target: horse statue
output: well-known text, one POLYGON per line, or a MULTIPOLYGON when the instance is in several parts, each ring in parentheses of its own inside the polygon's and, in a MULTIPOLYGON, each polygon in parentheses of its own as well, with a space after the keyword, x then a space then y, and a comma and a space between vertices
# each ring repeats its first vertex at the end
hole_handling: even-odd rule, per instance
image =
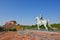
POLYGON ((47 25, 47 23, 50 28, 51 28, 50 24, 48 23, 49 21, 43 19, 42 15, 39 19, 39 17, 36 17, 36 23, 39 31, 40 29, 40 27, 38 26, 44 25, 44 26, 47 32, 48 30, 47 25))

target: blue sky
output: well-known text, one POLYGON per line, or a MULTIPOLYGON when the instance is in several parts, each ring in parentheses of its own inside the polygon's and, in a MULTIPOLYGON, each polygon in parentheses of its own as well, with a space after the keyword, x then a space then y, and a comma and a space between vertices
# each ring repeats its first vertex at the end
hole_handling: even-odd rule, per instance
POLYGON ((40 14, 42 14, 45 20, 46 18, 46 20, 49 19, 50 21, 50 23, 60 23, 60 0, 0 0, 0 25, 2 25, 6 22, 12 20, 16 20, 18 24, 27 25, 31 25, 36 23, 36 19, 35 18, 36 16, 40 16, 40 14))

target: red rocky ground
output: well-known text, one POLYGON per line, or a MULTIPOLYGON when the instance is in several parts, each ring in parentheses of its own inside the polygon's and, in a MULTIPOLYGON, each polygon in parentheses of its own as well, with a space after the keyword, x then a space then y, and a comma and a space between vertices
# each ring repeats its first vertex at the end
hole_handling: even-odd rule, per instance
POLYGON ((17 32, 0 32, 0 40, 60 40, 60 33, 50 32, 37 31, 35 30, 36 31, 32 30, 27 30, 29 31, 26 31, 23 35, 17 32))

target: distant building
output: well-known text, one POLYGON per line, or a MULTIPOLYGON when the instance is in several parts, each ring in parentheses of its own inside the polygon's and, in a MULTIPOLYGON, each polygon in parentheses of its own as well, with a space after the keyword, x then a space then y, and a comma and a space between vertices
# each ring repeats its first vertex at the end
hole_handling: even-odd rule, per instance
POLYGON ((9 21, 4 24, 14 25, 18 23, 17 22, 13 20, 9 21))
POLYGON ((11 28, 15 28, 15 27, 17 23, 16 21, 12 20, 7 22, 6 22, 4 26, 5 29, 11 28))
POLYGON ((19 30, 23 30, 22 26, 21 28, 19 23, 18 25, 17 22, 13 20, 6 22, 4 26, 4 27, 6 30, 9 29, 14 29, 19 30))

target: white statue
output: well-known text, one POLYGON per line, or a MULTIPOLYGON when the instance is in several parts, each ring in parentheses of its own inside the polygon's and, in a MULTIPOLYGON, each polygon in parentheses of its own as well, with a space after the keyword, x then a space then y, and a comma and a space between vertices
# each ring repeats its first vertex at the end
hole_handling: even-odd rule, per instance
POLYGON ((40 18, 36 17, 36 23, 39 31, 40 29, 40 27, 38 26, 44 25, 45 28, 48 32, 48 29, 46 25, 47 25, 48 22, 48 26, 51 28, 51 26, 49 25, 48 21, 43 19, 41 15, 40 18))

